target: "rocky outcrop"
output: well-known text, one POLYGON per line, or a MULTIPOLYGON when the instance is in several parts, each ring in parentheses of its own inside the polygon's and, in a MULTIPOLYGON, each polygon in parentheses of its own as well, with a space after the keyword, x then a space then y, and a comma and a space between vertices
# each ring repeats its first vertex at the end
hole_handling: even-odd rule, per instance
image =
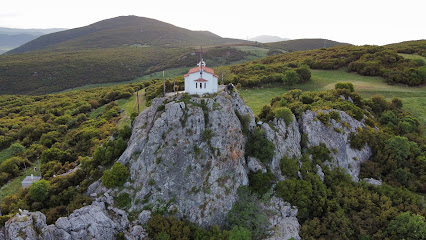
POLYGON ((104 202, 95 201, 90 205, 74 211, 70 216, 59 218, 54 225, 47 225, 45 215, 39 212, 32 212, 24 211, 5 223, 5 239, 25 239, 29 240, 42 239, 48 240, 63 239, 67 240, 86 239, 115 239, 116 235, 123 232, 128 239, 142 239, 146 234, 142 227, 137 225, 132 227, 130 232, 126 232, 129 227, 129 222, 126 213, 122 210, 110 206, 106 207, 104 202))
POLYGON ((266 240, 273 240, 290 239, 292 238, 296 240, 300 240, 299 233, 300 225, 297 219, 297 208, 292 207, 291 205, 285 202, 281 199, 273 196, 268 204, 262 204, 263 209, 267 213, 268 217, 268 221, 270 225, 270 235, 266 240))
POLYGON ((15 239, 19 240, 30 239, 36 239, 40 238, 39 233, 43 231, 46 227, 45 223, 46 219, 45 215, 39 212, 33 212, 23 211, 22 214, 18 214, 13 218, 6 222, 5 227, 5 239, 15 239))
POLYGON ((62 239, 110 239, 114 238, 116 234, 124 231, 128 227, 129 223, 126 213, 122 210, 110 207, 106 208, 104 202, 95 202, 91 205, 74 211, 70 216, 60 218, 55 222, 56 231, 62 233, 62 239))
MULTIPOLYGON (((237 190, 240 186, 248 185, 248 173, 269 170, 280 180, 286 179, 281 172, 280 160, 285 156, 299 159, 302 154, 301 142, 303 138, 307 147, 316 146, 323 142, 331 152, 332 160, 316 167, 317 174, 324 180, 323 167, 341 167, 347 171, 355 181, 358 181, 359 165, 370 157, 371 151, 367 145, 361 150, 352 149, 348 139, 350 133, 365 127, 363 123, 352 118, 342 111, 337 111, 342 119, 338 122, 331 120, 327 125, 317 120, 318 114, 312 111, 306 111, 297 121, 295 117, 288 126, 282 119, 277 118, 270 122, 260 124, 267 138, 275 144, 275 153, 271 162, 267 166, 255 158, 245 156, 245 145, 247 138, 243 131, 254 128, 255 124, 253 112, 247 107, 237 93, 224 92, 205 98, 181 96, 154 99, 151 106, 143 111, 135 120, 128 146, 118 161, 129 166, 131 178, 121 188, 107 189, 98 181, 89 186, 87 194, 95 199, 91 205, 76 210, 68 217, 59 218, 54 225, 46 225, 44 216, 41 212, 31 213, 25 211, 8 221, 5 227, 4 239, 114 239, 118 233, 123 233, 127 239, 142 239, 147 236, 143 227, 149 220, 154 212, 166 212, 188 220, 201 226, 224 225, 228 214, 237 199, 237 190), (126 212, 114 207, 114 197, 125 192, 131 196, 131 207, 126 212), (131 212, 135 220, 129 221, 127 212, 131 212)), ((297 208, 272 195, 270 202, 259 204, 268 217, 270 235, 268 239, 299 239, 299 224, 297 220, 297 208)), ((379 182, 366 179, 374 185, 379 182)))
POLYGON ((301 139, 301 135, 299 131, 299 125, 293 115, 293 121, 287 126, 283 119, 278 118, 274 118, 270 123, 264 123, 260 126, 264 131, 267 138, 273 142, 275 146, 275 154, 273 158, 269 167, 276 177, 280 180, 285 180, 281 173, 280 166, 280 161, 285 155, 291 158, 299 158, 301 155, 301 148, 300 143, 301 139))
POLYGON ((374 185, 378 186, 382 185, 382 180, 378 180, 373 178, 363 178, 365 179, 361 179, 368 183, 374 185))
MULTIPOLYGON (((311 111, 306 111, 302 116, 300 120, 300 127, 302 132, 307 138, 307 147, 316 146, 323 142, 331 152, 332 158, 331 162, 325 162, 330 168, 339 167, 343 168, 351 176, 354 181, 358 181, 358 175, 360 171, 360 164, 369 159, 372 153, 371 148, 366 144, 363 149, 357 150, 350 147, 349 136, 350 132, 356 132, 358 128, 365 128, 365 125, 361 122, 354 119, 344 112, 343 111, 333 110, 339 113, 341 119, 338 123, 335 119, 330 119, 329 126, 326 125, 317 119, 318 113, 311 111)), ((325 113, 329 113, 332 110, 320 110, 325 113)))
POLYGON ((236 199, 236 192, 239 186, 248 184, 246 161, 244 154, 245 143, 246 139, 242 132, 242 126, 236 112, 241 116, 249 115, 249 126, 254 127, 254 115, 238 95, 230 95, 224 91, 212 98, 191 98, 191 100, 158 98, 154 100, 151 107, 140 114, 135 121, 132 137, 129 142, 129 147, 118 161, 129 164, 135 197, 131 211, 140 211, 148 206, 156 208, 166 208, 173 211, 180 217, 184 217, 191 221, 200 225, 224 224, 226 216, 236 199))

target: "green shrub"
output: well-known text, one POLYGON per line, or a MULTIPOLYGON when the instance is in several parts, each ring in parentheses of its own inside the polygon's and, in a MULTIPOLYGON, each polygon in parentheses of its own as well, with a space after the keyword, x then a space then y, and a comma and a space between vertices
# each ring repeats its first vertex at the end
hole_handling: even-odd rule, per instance
POLYGON ((340 112, 334 111, 330 111, 329 114, 331 119, 333 119, 337 122, 339 123, 341 121, 341 117, 339 113, 340 112))
POLYGON ((299 75, 294 70, 290 70, 285 73, 283 80, 284 84, 289 85, 287 86, 292 86, 299 82, 299 75))
POLYGON ((348 82, 339 82, 335 84, 335 88, 336 90, 339 89, 346 89, 350 91, 350 92, 354 92, 354 87, 352 83, 348 82))
POLYGON ((259 128, 254 128, 252 132, 249 135, 248 139, 246 143, 245 150, 247 156, 251 156, 256 158, 263 162, 266 166, 271 161, 274 155, 275 151, 275 146, 271 141, 267 139, 263 130, 259 128))
POLYGON ((249 130, 250 122, 251 118, 250 120, 250 115, 248 114, 246 114, 242 116, 236 111, 235 112, 240 121, 242 128, 242 130, 243 134, 247 134, 249 130))
POLYGON ((293 116, 294 116, 292 112, 289 108, 285 107, 279 107, 274 110, 275 117, 280 118, 284 120, 287 126, 293 121, 293 116))
POLYGON ((124 208, 130 205, 131 201, 130 195, 127 193, 121 193, 120 195, 114 198, 114 202, 115 206, 119 207, 120 208, 124 208))
POLYGON ((312 155, 313 163, 316 164, 322 163, 322 162, 331 160, 330 151, 325 144, 326 143, 321 143, 317 146, 313 146, 308 150, 311 155, 312 155))
POLYGON ((156 214, 151 217, 147 224, 147 230, 148 236, 152 239, 169 239, 166 237, 170 237, 170 239, 191 239, 191 230, 190 226, 183 221, 178 220, 175 216, 164 217, 160 215, 156 214))
POLYGON ((49 191, 50 185, 49 181, 42 179, 42 180, 35 182, 32 184, 29 190, 29 194, 31 199, 36 202, 42 202, 47 199, 47 198, 49 195, 49 191))
POLYGON ((229 236, 228 240, 250 240, 251 238, 251 232, 243 227, 238 226, 234 226, 229 232, 229 236))
POLYGON ((399 214, 395 219, 390 222, 385 231, 384 235, 392 239, 408 239, 412 240, 419 239, 426 239, 426 224, 425 219, 423 216, 415 214, 412 215, 408 212, 399 214))
POLYGON ((299 82, 308 82, 311 78, 311 72, 308 66, 306 65, 302 65, 296 69, 296 72, 299 78, 299 82))
POLYGON ((236 226, 242 227, 250 231, 254 239, 260 239, 264 236, 266 232, 267 223, 267 218, 265 214, 259 207, 258 201, 255 196, 251 195, 249 189, 246 187, 239 187, 237 192, 238 196, 238 201, 234 203, 231 210, 229 211, 228 216, 229 227, 233 228, 236 226))
POLYGON ((322 112, 318 112, 317 115, 318 120, 319 120, 326 126, 330 126, 330 122, 329 124, 330 119, 330 115, 328 113, 322 112))
POLYGON ((297 178, 298 176, 299 167, 297 159, 291 158, 290 158, 285 155, 280 161, 280 165, 282 174, 287 177, 290 178, 297 178))
POLYGON ((119 162, 115 162, 111 170, 106 170, 103 175, 101 179, 104 186, 108 188, 117 187, 123 185, 129 176, 130 176, 129 169, 119 162))
POLYGON ((306 219, 309 215, 309 206, 311 203, 311 199, 313 192, 312 185, 309 181, 301 180, 296 180, 295 178, 291 178, 280 182, 276 186, 276 194, 280 197, 285 201, 290 203, 298 207, 298 218, 306 219))
POLYGON ((251 172, 250 172, 248 176, 249 178, 249 189, 254 192, 258 194, 261 196, 265 194, 271 188, 273 183, 275 179, 275 176, 269 171, 263 174, 260 170, 255 173, 251 172))

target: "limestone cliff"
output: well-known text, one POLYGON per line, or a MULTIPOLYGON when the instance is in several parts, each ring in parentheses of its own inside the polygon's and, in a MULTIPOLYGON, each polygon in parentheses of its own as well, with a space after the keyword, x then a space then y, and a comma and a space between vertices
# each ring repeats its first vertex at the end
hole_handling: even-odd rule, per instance
MULTIPOLYGON (((55 225, 46 226, 42 213, 27 213, 18 215, 6 224, 6 240, 26 235, 30 239, 42 238, 47 239, 110 239, 122 231, 128 239, 141 239, 145 237, 143 226, 149 219, 153 211, 167 211, 202 226, 218 225, 223 226, 226 222, 228 213, 237 199, 237 190, 240 186, 248 185, 248 172, 269 169, 280 181, 286 178, 281 174, 280 161, 284 155, 299 158, 302 153, 301 142, 304 135, 308 147, 324 143, 332 151, 332 160, 327 163, 330 167, 343 167, 357 182, 360 163, 370 157, 371 151, 367 145, 360 151, 351 148, 348 139, 349 133, 364 127, 363 123, 355 120, 345 113, 338 110, 341 121, 330 120, 329 125, 316 120, 317 112, 307 111, 297 121, 296 117, 288 126, 281 118, 260 125, 267 138, 275 144, 275 152, 272 160, 267 167, 255 158, 245 156, 245 148, 247 137, 244 132, 255 127, 254 115, 237 93, 223 91, 216 95, 202 98, 183 96, 153 99, 152 106, 144 110, 135 120, 128 147, 118 160, 129 167, 131 176, 128 182, 122 187, 114 189, 105 189, 99 181, 90 186, 88 193, 95 200, 91 205, 75 211, 68 217, 58 219, 55 225), (113 207, 113 196, 128 192, 131 197, 131 206, 127 212, 113 207), (129 213, 138 217, 133 221, 128 221, 129 213)), ((300 239, 296 208, 276 197, 272 196, 269 202, 260 206, 268 216, 270 239, 300 239)))

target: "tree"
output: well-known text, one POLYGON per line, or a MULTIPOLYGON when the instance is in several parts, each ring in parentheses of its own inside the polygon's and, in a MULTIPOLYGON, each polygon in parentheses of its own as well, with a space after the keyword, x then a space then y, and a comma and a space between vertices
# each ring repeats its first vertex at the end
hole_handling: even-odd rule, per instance
POLYGON ((385 151, 388 153, 388 157, 397 161, 398 167, 401 167, 410 154, 410 143, 406 137, 396 136, 385 141, 385 151))
POLYGON ((292 86, 296 84, 299 80, 299 77, 297 73, 295 72, 297 71, 292 70, 291 71, 287 71, 284 76, 283 80, 284 84, 289 85, 287 86, 292 86))
POLYGON ((44 179, 37 182, 34 182, 31 186, 29 190, 30 199, 36 202, 41 202, 45 200, 46 200, 49 195, 50 182, 44 179))
POLYGON ((415 214, 411 215, 407 212, 406 212, 399 215, 393 220, 389 224, 385 231, 385 235, 391 239, 405 239, 409 240, 422 239, 426 239, 426 225, 425 218, 419 215, 415 214))

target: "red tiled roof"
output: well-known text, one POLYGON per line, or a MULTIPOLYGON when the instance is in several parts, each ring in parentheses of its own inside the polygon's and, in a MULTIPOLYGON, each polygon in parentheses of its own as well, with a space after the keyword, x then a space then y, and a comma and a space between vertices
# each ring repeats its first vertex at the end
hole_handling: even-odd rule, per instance
MULTIPOLYGON (((188 73, 189 74, 197 72, 200 72, 201 68, 200 70, 200 67, 196 67, 191 69, 190 69, 188 73)), ((203 67, 203 72, 207 72, 213 74, 214 74, 214 70, 210 68, 206 67, 203 67)))
POLYGON ((194 81, 199 82, 206 82, 208 81, 202 78, 200 78, 194 81))

